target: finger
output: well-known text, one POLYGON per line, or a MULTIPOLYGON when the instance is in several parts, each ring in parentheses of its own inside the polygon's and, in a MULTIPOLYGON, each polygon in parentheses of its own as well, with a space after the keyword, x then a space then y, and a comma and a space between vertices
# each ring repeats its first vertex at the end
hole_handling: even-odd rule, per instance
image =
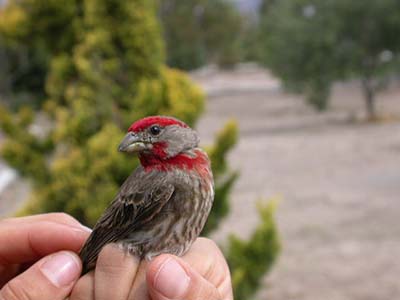
POLYGON ((89 234, 85 229, 47 221, 40 221, 31 223, 19 222, 7 222, 0 226, 0 265, 7 265, 16 264, 33 261, 52 253, 62 250, 70 250, 75 252, 79 251, 89 234))
POLYGON ((193 244, 190 249, 182 258, 182 259, 203 277, 217 288, 224 299, 233 299, 233 296, 231 280, 229 268, 221 251, 214 241, 207 238, 198 238, 193 244))
POLYGON ((144 260, 142 261, 141 261, 132 286, 129 295, 128 300, 144 299, 148 299, 148 292, 146 280, 146 273, 149 263, 148 261, 144 260))
POLYGON ((102 249, 97 260, 95 272, 95 300, 107 300, 111 299, 116 300, 125 300, 127 299, 139 266, 139 260, 125 251, 115 244, 109 244, 102 249))
POLYGON ((78 256, 72 252, 62 251, 46 257, 35 264, 29 269, 7 283, 0 291, 0 300, 62 300, 69 295, 74 283, 79 277, 81 270, 81 263, 78 256))
POLYGON ((91 271, 79 279, 73 288, 71 295, 68 300, 93 300, 95 299, 94 294, 94 273, 95 272, 91 271))
POLYGON ((181 259, 175 256, 167 254, 157 256, 150 264, 147 273, 147 282, 150 296, 152 300, 202 300, 206 299, 213 300, 223 300, 217 288, 203 277, 194 269, 181 259))
POLYGON ((82 227, 90 232, 91 232, 91 229, 81 224, 81 223, 71 216, 65 213, 47 213, 45 214, 40 214, 29 216, 3 219, 0 224, 5 223, 31 223, 41 221, 55 222, 55 223, 67 225, 80 228, 81 227, 82 227))
POLYGON ((0 288, 17 274, 20 272, 20 265, 14 264, 6 266, 0 265, 0 288))

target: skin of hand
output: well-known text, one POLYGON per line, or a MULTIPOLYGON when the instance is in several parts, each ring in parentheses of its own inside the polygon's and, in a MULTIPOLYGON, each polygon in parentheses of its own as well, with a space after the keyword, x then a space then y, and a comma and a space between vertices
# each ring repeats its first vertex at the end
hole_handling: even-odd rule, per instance
POLYGON ((150 261, 140 261, 120 248, 115 244, 106 245, 100 253, 95 270, 84 275, 76 284, 69 299, 74 300, 153 300, 233 300, 231 280, 228 266, 221 252, 214 242, 205 238, 198 238, 187 253, 181 257, 168 254, 164 254, 154 258, 150 261))
POLYGON ((79 278, 82 266, 79 258, 76 254, 90 234, 90 230, 68 215, 61 213, 54 213, 27 217, 6 219, 0 221, 0 300, 64 300, 70 293, 75 283, 79 278))

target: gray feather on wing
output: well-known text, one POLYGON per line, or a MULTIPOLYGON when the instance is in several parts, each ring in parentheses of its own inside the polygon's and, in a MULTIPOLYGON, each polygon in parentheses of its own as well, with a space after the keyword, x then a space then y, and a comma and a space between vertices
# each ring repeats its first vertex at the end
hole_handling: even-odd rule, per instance
POLYGON ((142 182, 149 182, 138 179, 138 172, 134 172, 125 182, 121 188, 120 192, 98 221, 94 228, 92 233, 81 250, 80 255, 83 262, 83 273, 85 273, 94 267, 98 255, 101 250, 106 244, 122 240, 127 236, 154 218, 173 195, 175 189, 174 185, 166 183, 163 176, 154 176, 150 182, 149 186, 144 186, 142 182))

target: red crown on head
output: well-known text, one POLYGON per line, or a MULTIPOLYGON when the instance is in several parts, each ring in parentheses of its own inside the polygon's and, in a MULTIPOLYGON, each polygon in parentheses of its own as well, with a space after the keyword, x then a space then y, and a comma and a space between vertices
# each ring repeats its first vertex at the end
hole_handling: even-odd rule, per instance
POLYGON ((189 126, 183 122, 179 120, 172 117, 160 116, 150 116, 139 120, 135 122, 129 127, 128 131, 131 132, 139 132, 147 128, 152 125, 156 124, 162 127, 168 126, 171 125, 176 125, 181 127, 188 128, 189 126))

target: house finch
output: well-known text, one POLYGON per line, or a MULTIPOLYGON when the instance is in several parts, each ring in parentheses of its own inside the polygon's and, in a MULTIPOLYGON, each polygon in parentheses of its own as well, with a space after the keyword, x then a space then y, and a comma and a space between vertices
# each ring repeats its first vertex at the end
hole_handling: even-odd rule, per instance
POLYGON ((83 274, 95 267, 97 257, 103 246, 114 242, 118 243, 128 252, 141 258, 149 259, 162 253, 169 253, 180 256, 185 253, 200 233, 210 212, 214 196, 214 186, 210 163, 207 154, 198 147, 199 139, 195 131, 183 122, 171 117, 153 116, 139 120, 131 125, 127 134, 119 146, 119 151, 138 154, 140 164, 126 180, 115 198, 98 221, 94 228, 92 233, 81 250, 80 255, 83 262, 83 274))

